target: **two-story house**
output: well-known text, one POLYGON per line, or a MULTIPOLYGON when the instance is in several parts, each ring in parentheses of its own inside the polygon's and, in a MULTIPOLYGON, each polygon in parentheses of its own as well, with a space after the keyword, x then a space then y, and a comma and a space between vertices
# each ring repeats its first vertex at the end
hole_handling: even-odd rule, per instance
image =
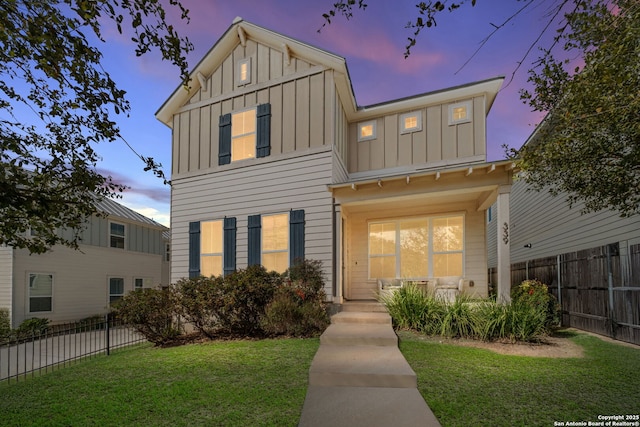
POLYGON ((462 278, 464 291, 480 295, 488 294, 485 212, 496 201, 503 234, 498 247, 502 296, 509 294, 509 197, 513 164, 508 161, 486 163, 486 118, 504 78, 496 78, 365 107, 357 105, 344 58, 237 18, 194 69, 190 88, 178 87, 156 113, 156 117, 172 129, 172 281, 189 276, 222 274, 257 263, 281 273, 300 256, 324 262, 328 298, 333 301, 373 299, 380 278, 409 279, 431 284, 437 279, 462 278))
MULTIPOLYGON (((81 235, 78 251, 58 244, 43 254, 30 254, 28 250, 9 247, 0 247, 0 308, 9 309, 12 327, 16 327, 26 319, 35 317, 48 319, 53 323, 76 321, 90 316, 104 314, 109 310, 110 303, 119 299, 130 290, 169 284, 170 233, 166 227, 110 199, 98 201, 97 209, 105 215, 89 217, 81 235)), ((60 229, 58 233, 72 233, 60 229)))

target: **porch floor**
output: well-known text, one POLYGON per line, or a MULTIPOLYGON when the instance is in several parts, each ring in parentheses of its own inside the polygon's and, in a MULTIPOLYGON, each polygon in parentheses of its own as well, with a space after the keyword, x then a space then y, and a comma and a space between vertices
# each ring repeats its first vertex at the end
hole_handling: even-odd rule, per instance
POLYGON ((342 305, 342 311, 332 317, 332 323, 319 339, 321 343, 310 368, 309 385, 300 421, 299 426, 391 426, 395 427, 410 426, 423 426, 436 427, 440 425, 417 389, 417 377, 399 350, 397 336, 393 330, 390 317, 382 305, 375 302, 349 302, 342 305))

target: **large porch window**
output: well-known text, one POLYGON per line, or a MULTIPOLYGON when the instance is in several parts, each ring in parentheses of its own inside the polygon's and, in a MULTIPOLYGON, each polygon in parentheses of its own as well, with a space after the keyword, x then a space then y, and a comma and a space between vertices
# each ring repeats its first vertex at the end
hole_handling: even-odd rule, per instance
POLYGON ((464 230, 464 219, 462 215, 446 217, 402 219, 370 223, 368 236, 369 246, 369 279, 386 278, 399 278, 414 279, 432 277, 463 276, 464 230))

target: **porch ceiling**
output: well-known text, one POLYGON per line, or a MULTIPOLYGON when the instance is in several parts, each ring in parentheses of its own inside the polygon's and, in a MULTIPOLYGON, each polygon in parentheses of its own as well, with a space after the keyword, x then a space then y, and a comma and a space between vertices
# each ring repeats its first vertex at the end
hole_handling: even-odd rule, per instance
POLYGON ((510 161, 499 162, 448 169, 388 176, 362 181, 352 181, 328 186, 336 201, 348 212, 362 212, 372 209, 390 208, 403 209, 417 204, 442 205, 464 203, 473 203, 478 211, 488 209, 495 201, 500 187, 511 185, 514 165, 510 161))

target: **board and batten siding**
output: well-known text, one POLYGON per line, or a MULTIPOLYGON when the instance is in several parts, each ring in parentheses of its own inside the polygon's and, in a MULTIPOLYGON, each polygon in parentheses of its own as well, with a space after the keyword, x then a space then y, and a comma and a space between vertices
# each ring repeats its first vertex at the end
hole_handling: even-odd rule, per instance
POLYGON ((104 314, 108 311, 109 291, 109 277, 124 278, 125 293, 134 289, 134 278, 150 278, 153 286, 161 285, 162 276, 162 256, 96 246, 81 245, 79 251, 58 245, 45 254, 31 255, 25 250, 16 250, 14 265, 14 321, 19 324, 28 317, 44 317, 55 323, 75 321, 91 316, 104 314), (53 274, 53 312, 28 314, 28 273, 53 274))
POLYGON ((206 89, 200 89, 194 97, 174 115, 173 123, 172 162, 173 175, 207 169, 218 170, 219 136, 219 117, 225 114, 243 110, 267 103, 271 104, 271 156, 298 151, 302 151, 333 144, 334 133, 332 121, 335 95, 334 71, 293 57, 287 65, 281 52, 248 40, 245 49, 239 45, 207 79, 206 89), (251 57, 252 83, 245 86, 236 87, 234 82, 235 68, 239 60, 251 57))
MULTIPOLYGON (((7 309, 9 312, 9 319, 12 319, 13 279, 13 248, 2 245, 0 245, 0 309, 7 309)), ((11 326, 15 328, 15 325, 11 326)))
POLYGON ((472 98, 473 114, 471 122, 449 125, 448 111, 450 103, 428 106, 421 109, 404 111, 364 121, 374 120, 376 124, 376 138, 359 142, 357 136, 359 122, 350 123, 349 130, 348 168, 350 173, 401 167, 438 165, 468 162, 471 159, 475 160, 486 157, 486 122, 484 104, 485 100, 483 96, 472 98), (410 133, 401 133, 400 115, 412 112, 420 113, 422 120, 422 130, 410 133))
POLYGON ((301 209, 305 211, 305 258, 322 261, 325 274, 327 295, 331 295, 332 247, 332 197, 326 186, 332 181, 333 147, 321 147, 296 156, 258 159, 248 167, 233 167, 213 173, 203 173, 174 178, 172 184, 172 210, 171 214, 172 230, 172 283, 189 276, 188 261, 189 222, 221 219, 225 217, 235 217, 237 222, 236 249, 237 269, 247 268, 248 237, 247 228, 249 215, 283 213, 301 209))
POLYGON ((417 205, 410 209, 404 209, 400 212, 396 209, 392 208, 372 209, 365 213, 356 213, 348 214, 346 237, 346 248, 347 280, 348 286, 345 297, 349 299, 374 299, 377 288, 377 280, 368 278, 368 223, 375 221, 402 219, 423 216, 427 217, 443 215, 451 215, 463 213, 465 218, 465 226, 464 279, 474 281, 474 288, 465 288, 465 292, 475 295, 486 296, 488 292, 486 271, 487 267, 485 240, 484 211, 478 212, 473 204, 462 203, 437 206, 417 205))

